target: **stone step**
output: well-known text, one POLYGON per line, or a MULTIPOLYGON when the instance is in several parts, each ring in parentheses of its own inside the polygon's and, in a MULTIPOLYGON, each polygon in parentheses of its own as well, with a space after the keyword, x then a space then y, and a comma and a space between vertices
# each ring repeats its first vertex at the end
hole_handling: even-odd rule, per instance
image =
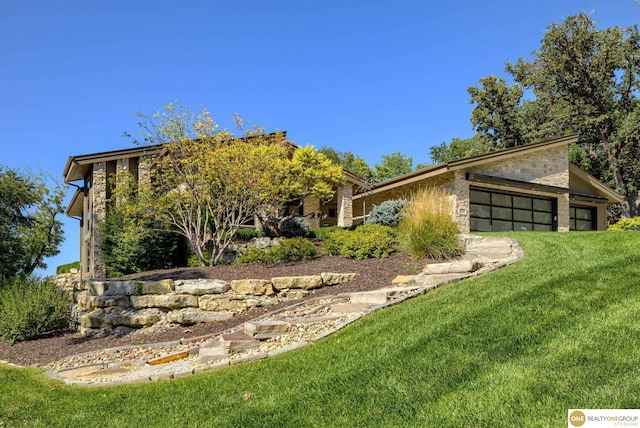
POLYGON ((440 263, 427 264, 423 270, 423 273, 428 274, 439 274, 462 273, 467 273, 476 271, 480 266, 472 260, 456 260, 456 261, 440 263))
POLYGON ((244 333, 248 336, 257 339, 265 339, 277 337, 289 331, 289 325, 281 321, 249 321, 244 324, 244 333))
POLYGON ((428 286, 447 283, 461 279, 468 275, 461 273, 435 274, 428 274, 424 273, 416 276, 416 283, 424 286, 428 286))
POLYGON ((368 311, 371 306, 367 304, 362 304, 342 303, 344 304, 339 304, 332 306, 331 311, 337 313, 362 313, 368 311))
POLYGON ((510 238, 494 237, 465 236, 460 242, 465 254, 469 259, 472 255, 482 259, 501 259, 509 257, 512 252, 512 242, 510 238))
POLYGON ((199 360, 201 364, 206 364, 229 357, 231 355, 223 347, 219 346, 211 346, 213 347, 200 348, 199 353, 199 360))
POLYGON ((351 294, 350 303, 356 305, 377 305, 386 303, 389 300, 401 294, 412 291, 413 288, 401 286, 403 287, 394 287, 384 288, 377 290, 365 292, 357 292, 351 294))
POLYGON ((229 353, 235 353, 247 351, 256 348, 260 346, 260 340, 250 337, 244 334, 236 333, 230 334, 223 334, 221 337, 221 346, 229 353))

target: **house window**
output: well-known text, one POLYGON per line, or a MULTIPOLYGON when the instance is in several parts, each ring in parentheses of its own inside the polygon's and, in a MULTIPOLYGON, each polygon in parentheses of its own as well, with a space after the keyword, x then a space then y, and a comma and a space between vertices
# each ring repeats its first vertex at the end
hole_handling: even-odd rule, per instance
POLYGON ((491 191, 484 189, 472 189, 470 191, 470 231, 552 231, 557 229, 557 210, 555 200, 525 195, 491 191))
POLYGON ((596 217, 597 219, 595 208, 589 207, 570 206, 570 230, 581 231, 585 231, 596 230, 596 217))

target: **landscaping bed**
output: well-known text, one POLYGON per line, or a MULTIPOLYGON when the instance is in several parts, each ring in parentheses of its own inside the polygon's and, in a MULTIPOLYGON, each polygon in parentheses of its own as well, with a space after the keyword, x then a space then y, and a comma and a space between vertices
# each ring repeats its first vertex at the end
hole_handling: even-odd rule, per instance
MULTIPOLYGON (((335 256, 322 256, 307 261, 270 264, 257 264, 223 265, 212 267, 184 268, 154 271, 126 276, 122 279, 158 280, 166 278, 181 279, 208 278, 228 281, 236 279, 268 279, 279 276, 301 276, 329 272, 343 273, 356 272, 360 276, 356 279, 344 284, 313 290, 307 298, 344 292, 365 291, 388 286, 397 275, 418 273, 428 261, 411 259, 406 253, 397 252, 385 259, 368 259, 358 261, 335 256)), ((278 305, 265 308, 257 308, 242 313, 227 320, 210 323, 204 323, 186 327, 182 326, 144 329, 119 338, 113 336, 103 337, 84 337, 75 332, 71 332, 17 343, 12 346, 0 341, 0 359, 21 365, 45 365, 71 355, 118 346, 144 344, 186 339, 223 331, 269 311, 277 310, 278 305)), ((290 301, 281 303, 282 307, 290 305, 290 301)))

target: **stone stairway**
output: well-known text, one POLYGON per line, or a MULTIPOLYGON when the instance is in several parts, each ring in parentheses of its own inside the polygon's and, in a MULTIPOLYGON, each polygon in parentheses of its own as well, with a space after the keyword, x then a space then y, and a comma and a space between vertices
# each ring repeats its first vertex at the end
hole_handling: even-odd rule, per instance
MULTIPOLYGON (((70 357, 69 362, 47 372, 50 376, 71 384, 88 385, 107 385, 177 378, 200 372, 217 369, 234 364, 271 357, 300 347, 323 338, 373 311, 425 293, 433 289, 462 279, 479 275, 513 263, 525 256, 515 240, 507 238, 464 236, 462 240, 465 250, 464 256, 458 260, 442 263, 429 264, 417 275, 397 277, 394 284, 371 291, 347 293, 310 299, 264 315, 227 331, 207 337, 193 339, 188 343, 172 343, 158 344, 166 348, 166 354, 149 360, 109 361, 74 366, 74 357, 70 357)), ((105 350, 100 358, 109 360, 109 350, 115 355, 123 353, 121 349, 105 350)), ((86 357, 78 360, 86 363, 86 357)))

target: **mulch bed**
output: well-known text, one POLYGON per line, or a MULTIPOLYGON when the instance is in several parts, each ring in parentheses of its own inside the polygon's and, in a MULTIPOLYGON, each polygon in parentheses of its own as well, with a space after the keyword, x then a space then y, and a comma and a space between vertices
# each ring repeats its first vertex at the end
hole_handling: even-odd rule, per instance
MULTIPOLYGON (((198 278, 219 279, 228 281, 236 279, 269 279, 280 276, 296 276, 318 274, 322 272, 346 273, 353 272, 360 273, 357 279, 345 284, 313 290, 307 298, 338 294, 343 292, 366 291, 388 286, 397 275, 414 274, 420 272, 428 260, 416 260, 401 252, 396 252, 386 259, 370 259, 357 261, 334 256, 323 256, 308 261, 273 264, 257 264, 225 265, 203 268, 185 268, 147 272, 128 276, 122 279, 158 280, 167 278, 174 279, 189 279, 198 278)), ((265 313, 295 303, 295 301, 289 301, 265 308, 257 308, 247 311, 228 320, 212 323, 203 323, 187 327, 183 326, 170 327, 160 330, 138 331, 119 338, 113 336, 103 337, 84 337, 74 331, 17 343, 12 346, 0 341, 0 360, 5 360, 20 365, 45 365, 71 355, 125 345, 138 345, 183 339, 221 332, 265 313)))

